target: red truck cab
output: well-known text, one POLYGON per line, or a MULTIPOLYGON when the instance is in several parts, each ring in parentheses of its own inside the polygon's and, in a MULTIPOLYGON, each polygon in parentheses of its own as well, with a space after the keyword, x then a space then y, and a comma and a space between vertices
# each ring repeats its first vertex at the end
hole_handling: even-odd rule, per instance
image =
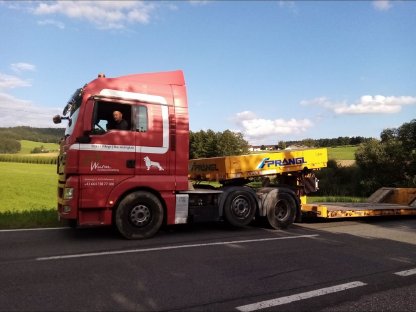
POLYGON ((61 140, 58 167, 59 182, 58 189, 58 211, 60 219, 66 219, 77 225, 109 225, 115 223, 122 234, 128 238, 139 238, 152 236, 158 229, 164 220, 166 224, 181 223, 181 213, 176 210, 176 201, 182 199, 175 195, 178 191, 187 190, 189 143, 188 112, 187 99, 184 78, 182 71, 130 75, 116 78, 106 78, 103 74, 76 91, 64 109, 63 116, 54 116, 54 122, 59 123, 61 119, 68 119, 68 125, 65 131, 65 137, 61 140), (120 112, 127 125, 124 129, 114 129, 113 115, 115 111, 120 112))

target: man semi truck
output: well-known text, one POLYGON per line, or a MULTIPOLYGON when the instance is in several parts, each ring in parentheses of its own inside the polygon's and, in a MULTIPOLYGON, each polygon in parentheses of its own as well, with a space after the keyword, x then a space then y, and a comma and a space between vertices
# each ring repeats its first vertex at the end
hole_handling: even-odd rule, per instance
POLYGON ((313 171, 327 166, 327 149, 311 149, 271 153, 189 160, 189 127, 186 88, 182 71, 167 72, 129 75, 115 78, 107 78, 102 74, 76 91, 63 110, 63 115, 54 117, 54 123, 60 123, 63 118, 68 120, 64 138, 60 142, 57 170, 59 176, 58 189, 58 212, 60 219, 66 219, 74 225, 114 225, 126 239, 139 239, 153 236, 163 224, 177 224, 202 221, 225 220, 235 226, 245 226, 255 218, 265 218, 272 228, 284 228, 301 218, 301 196, 317 190, 317 182, 313 171), (108 129, 115 111, 120 112, 127 124, 127 130, 108 129), (219 188, 204 187, 197 183, 193 185, 188 181, 217 180, 223 185, 219 188), (264 187, 254 189, 246 185, 254 178, 264 177, 264 187), (271 175, 278 176, 279 185, 269 186, 266 177, 271 175))

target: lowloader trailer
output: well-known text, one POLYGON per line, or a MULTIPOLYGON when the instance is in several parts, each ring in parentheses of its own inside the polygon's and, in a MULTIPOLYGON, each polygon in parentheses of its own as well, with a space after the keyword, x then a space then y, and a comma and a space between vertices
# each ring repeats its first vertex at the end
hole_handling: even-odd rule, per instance
POLYGON ((64 136, 61 141, 57 164, 58 184, 58 217, 73 226, 91 226, 114 225, 126 239, 139 239, 151 237, 164 225, 223 220, 235 226, 245 226, 256 218, 264 218, 272 228, 285 228, 295 222, 300 222, 303 212, 316 212, 316 216, 332 216, 336 213, 328 213, 329 206, 306 206, 306 195, 316 191, 319 185, 314 173, 327 165, 327 152, 326 148, 312 149, 287 150, 270 153, 220 157, 189 160, 189 118, 186 88, 183 72, 179 71, 138 74, 109 78, 103 74, 75 91, 65 106, 62 115, 53 116, 54 123, 68 120, 64 136), (219 181, 221 188, 201 185, 201 181, 219 181), (249 185, 254 180, 261 180, 261 187, 254 188, 249 185), (269 182, 272 177, 278 181, 274 186, 269 182))

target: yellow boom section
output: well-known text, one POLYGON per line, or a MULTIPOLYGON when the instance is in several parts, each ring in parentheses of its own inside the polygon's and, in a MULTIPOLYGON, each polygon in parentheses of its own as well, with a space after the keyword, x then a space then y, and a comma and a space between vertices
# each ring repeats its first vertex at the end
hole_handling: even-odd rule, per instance
POLYGON ((195 159, 189 160, 189 178, 193 180, 200 180, 217 181, 270 175, 302 171, 304 168, 311 169, 317 169, 327 167, 327 148, 320 148, 317 149, 286 150, 282 151, 248 155, 219 157, 195 159))

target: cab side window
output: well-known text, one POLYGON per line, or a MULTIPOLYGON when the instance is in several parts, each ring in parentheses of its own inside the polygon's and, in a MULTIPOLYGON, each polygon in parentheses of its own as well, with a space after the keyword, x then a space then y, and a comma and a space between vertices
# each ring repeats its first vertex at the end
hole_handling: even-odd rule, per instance
POLYGON ((147 107, 141 105, 136 107, 136 131, 139 132, 147 132, 148 130, 148 114, 147 107))
POLYGON ((132 109, 131 105, 127 104, 123 104, 115 102, 103 101, 97 101, 94 106, 93 129, 92 134, 103 134, 110 130, 131 130, 132 120, 132 109))

